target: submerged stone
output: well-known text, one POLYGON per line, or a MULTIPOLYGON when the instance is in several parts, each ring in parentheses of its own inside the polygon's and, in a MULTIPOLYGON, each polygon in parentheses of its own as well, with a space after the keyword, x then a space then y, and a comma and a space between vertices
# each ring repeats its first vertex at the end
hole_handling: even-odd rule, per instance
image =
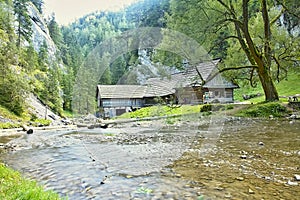
POLYGON ((296 181, 300 181, 300 175, 295 174, 294 177, 296 181))

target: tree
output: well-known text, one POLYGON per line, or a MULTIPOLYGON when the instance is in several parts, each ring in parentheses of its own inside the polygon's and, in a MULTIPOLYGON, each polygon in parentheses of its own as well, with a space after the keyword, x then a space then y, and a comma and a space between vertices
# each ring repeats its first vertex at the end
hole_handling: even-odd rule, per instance
POLYGON ((44 1, 42 0, 30 0, 35 6, 41 14, 43 13, 43 9, 44 1))
POLYGON ((20 47, 22 40, 23 39, 24 39, 28 42, 32 41, 31 40, 32 31, 31 26, 32 26, 30 17, 28 13, 27 4, 29 0, 15 0, 13 1, 14 7, 14 13, 16 18, 17 24, 17 29, 16 31, 18 36, 17 45, 19 47, 20 47))
POLYGON ((25 107, 25 96, 28 89, 28 82, 21 68, 15 65, 16 63, 16 58, 17 50, 15 46, 16 35, 14 34, 13 23, 13 18, 11 12, 12 5, 12 1, 2 1, 0 9, 0 95, 0 104, 16 114, 20 116, 23 112, 25 107))
POLYGON ((44 72, 47 72, 49 65, 48 49, 46 41, 44 40, 42 45, 40 47, 38 54, 38 59, 39 69, 44 72))
MULTIPOLYGON (((286 29, 279 27, 276 23, 282 14, 285 7, 282 3, 281 11, 277 3, 276 7, 271 1, 263 0, 256 1, 246 0, 241 1, 209 0, 196 1, 192 0, 187 9, 183 11, 178 10, 187 3, 183 0, 179 1, 171 1, 172 14, 169 18, 170 26, 175 28, 179 27, 182 30, 188 27, 188 35, 199 34, 203 34, 198 41, 203 43, 208 48, 214 47, 224 41, 228 41, 229 46, 226 49, 228 50, 230 46, 234 46, 237 53, 241 56, 234 62, 230 62, 236 64, 227 68, 222 69, 221 72, 232 70, 247 70, 251 83, 256 74, 261 84, 265 94, 265 101, 275 101, 279 99, 278 93, 274 83, 274 75, 281 71, 288 70, 284 67, 292 61, 291 57, 297 58, 295 51, 299 53, 299 40, 289 37, 286 33, 286 29), (215 41, 218 36, 220 41, 211 45, 206 42, 215 41), (222 32, 227 34, 221 35, 222 32), (284 46, 284 50, 280 47, 284 46), (195 24, 195 27, 191 26, 195 24)), ((226 56, 224 61, 229 60, 234 56, 226 56)), ((230 53, 235 54, 232 50, 230 53)))
POLYGON ((55 44, 56 44, 57 47, 60 48, 62 44, 63 40, 63 38, 60 28, 55 19, 55 15, 53 13, 48 23, 48 27, 50 36, 55 44))

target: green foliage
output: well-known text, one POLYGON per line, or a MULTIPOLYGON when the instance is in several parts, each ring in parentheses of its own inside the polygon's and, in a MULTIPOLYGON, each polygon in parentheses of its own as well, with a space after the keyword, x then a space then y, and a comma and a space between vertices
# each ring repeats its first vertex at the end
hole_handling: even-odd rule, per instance
POLYGON ((126 8, 126 16, 128 20, 134 23, 136 27, 166 27, 166 21, 164 17, 169 11, 169 0, 143 0, 137 2, 126 8))
POLYGON ((29 74, 33 72, 33 71, 39 67, 38 57, 38 53, 34 50, 33 46, 27 46, 29 47, 21 48, 18 62, 19 61, 18 65, 23 68, 26 73, 29 74))
POLYGON ((241 111, 236 114, 237 116, 250 117, 268 117, 272 115, 274 117, 282 117, 288 114, 287 109, 286 107, 279 103, 273 102, 269 103, 267 103, 257 104, 253 105, 246 109, 241 111))
POLYGON ((16 114, 20 116, 24 112, 25 102, 26 92, 29 88, 27 80, 25 78, 25 74, 19 69, 14 69, 11 67, 9 67, 4 70, 4 78, 0 82, 0 94, 1 92, 0 100, 0 104, 16 114), (18 74, 18 76, 15 75, 18 74))
POLYGON ((3 116, 1 117, 9 119, 14 120, 16 121, 17 120, 21 120, 23 119, 19 117, 21 116, 17 116, 17 115, 6 108, 0 105, 0 116, 3 116))
POLYGON ((42 45, 40 47, 38 54, 38 59, 39 69, 44 72, 46 72, 47 71, 49 66, 48 49, 46 41, 44 40, 42 45))
POLYGON ((45 89, 42 91, 41 96, 42 100, 54 111, 59 114, 63 113, 62 112, 62 104, 60 84, 59 85, 60 72, 58 68, 56 67, 54 68, 49 70, 47 74, 47 78, 45 81, 45 89))
POLYGON ((36 182, 24 179, 18 172, 16 172, 0 163, 0 183, 1 181, 0 188, 0 199, 11 200, 19 199, 26 200, 57 200, 61 199, 58 194, 57 194, 52 191, 44 191, 43 187, 38 185, 36 182))
POLYGON ((13 20, 11 16, 10 10, 12 6, 11 1, 7 1, 7 3, 3 2, 0 8, 0 70, 0 104, 16 114, 19 115, 23 114, 25 104, 24 99, 25 92, 28 87, 25 75, 21 69, 15 65, 17 62, 16 56, 17 52, 15 41, 16 37, 14 33, 13 25, 13 20))

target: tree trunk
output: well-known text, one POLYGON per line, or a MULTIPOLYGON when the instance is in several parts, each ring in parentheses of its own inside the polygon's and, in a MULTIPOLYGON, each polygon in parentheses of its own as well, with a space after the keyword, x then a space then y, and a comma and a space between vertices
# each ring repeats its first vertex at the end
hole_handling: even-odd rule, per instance
POLYGON ((260 67, 259 69, 258 67, 258 72, 259 78, 263 88, 265 95, 265 100, 268 101, 278 101, 279 99, 278 93, 273 81, 268 71, 265 67, 260 67))

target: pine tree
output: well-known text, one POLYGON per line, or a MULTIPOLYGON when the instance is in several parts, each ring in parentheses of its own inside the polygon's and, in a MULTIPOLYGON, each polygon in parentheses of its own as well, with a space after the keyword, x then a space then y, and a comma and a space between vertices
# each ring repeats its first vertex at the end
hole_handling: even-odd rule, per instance
POLYGON ((60 28, 56 21, 55 16, 53 13, 48 23, 48 27, 50 35, 50 37, 51 37, 53 41, 59 49, 60 49, 63 42, 63 39, 62 34, 60 30, 60 28))
POLYGON ((32 41, 31 40, 32 31, 31 27, 32 25, 30 17, 28 14, 28 8, 27 10, 28 1, 30 0, 14 0, 13 5, 14 3, 14 14, 16 18, 17 24, 17 29, 16 31, 18 36, 17 45, 19 47, 20 47, 23 39, 24 39, 28 42, 32 41))

